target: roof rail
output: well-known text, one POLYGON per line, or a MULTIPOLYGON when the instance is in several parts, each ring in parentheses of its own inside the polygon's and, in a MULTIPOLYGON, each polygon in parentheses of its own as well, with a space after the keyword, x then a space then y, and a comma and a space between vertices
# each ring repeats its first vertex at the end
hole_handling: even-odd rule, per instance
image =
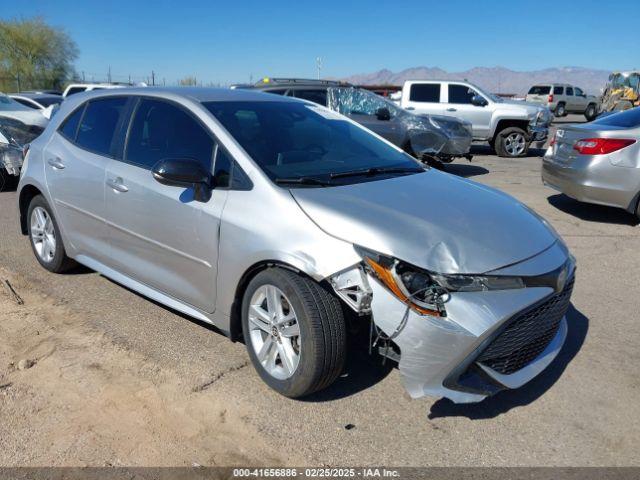
POLYGON ((349 85, 348 83, 334 80, 313 79, 293 78, 281 78, 265 77, 254 84, 257 86, 261 86, 267 84, 306 84, 329 85, 349 85))

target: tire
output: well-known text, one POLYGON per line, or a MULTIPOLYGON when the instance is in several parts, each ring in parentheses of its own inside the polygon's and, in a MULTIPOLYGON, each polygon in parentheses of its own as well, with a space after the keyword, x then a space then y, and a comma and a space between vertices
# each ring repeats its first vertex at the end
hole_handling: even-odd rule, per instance
POLYGON ((75 262, 67 256, 62 240, 59 227, 50 207, 45 199, 42 195, 37 195, 31 201, 29 205, 27 218, 28 234, 33 252, 40 265, 50 272, 57 273, 61 273, 66 271, 75 266, 75 262))
POLYGON ((1 167, 0 168, 0 192, 3 192, 8 186, 9 180, 9 176, 5 169, 1 167))
POLYGON ((516 127, 508 127, 497 133, 495 140, 495 150, 498 156, 508 158, 516 158, 525 156, 527 154, 530 144, 527 133, 523 129, 516 127))
POLYGON ((587 121, 589 122, 595 119, 597 115, 597 110, 595 105, 593 104, 589 104, 586 109, 584 115, 587 121))
POLYGON ((559 102, 555 109, 554 114, 557 117, 563 117, 567 115, 566 107, 564 103, 562 101, 560 104, 559 102))
POLYGON ((636 208, 635 215, 639 222, 640 220, 640 193, 639 196, 638 202, 636 208))
POLYGON ((255 276, 248 285, 243 297, 242 308, 242 324, 244 340, 252 363, 264 382, 278 393, 291 398, 303 397, 325 388, 332 384, 343 369, 346 355, 346 327, 341 305, 338 299, 313 280, 281 268, 268 268, 255 276), (269 308, 272 305, 280 305, 279 316, 284 325, 277 325, 277 317, 272 317, 273 312, 278 312, 278 308, 269 308), (278 300, 268 303, 267 297, 278 300))

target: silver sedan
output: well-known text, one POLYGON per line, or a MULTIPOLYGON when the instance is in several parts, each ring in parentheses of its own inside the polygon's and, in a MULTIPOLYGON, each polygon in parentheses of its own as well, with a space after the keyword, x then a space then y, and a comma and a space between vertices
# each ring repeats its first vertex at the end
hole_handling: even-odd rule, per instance
POLYGON ((640 217, 640 142, 640 107, 604 117, 590 123, 571 125, 558 129, 543 160, 542 179, 545 184, 579 201, 622 208, 640 217))
POLYGON ((519 387, 541 372, 559 353, 567 334, 566 312, 574 283, 574 261, 562 240, 547 223, 518 201, 496 190, 422 166, 405 152, 346 117, 317 104, 258 92, 237 90, 146 88, 78 94, 66 100, 44 133, 30 145, 18 189, 21 226, 39 263, 50 272, 62 272, 78 262, 154 300, 216 327, 233 339, 244 339, 250 358, 263 381, 285 396, 300 397, 329 386, 340 375, 347 355, 347 336, 359 328, 365 334, 360 347, 398 362, 405 386, 412 396, 446 396, 457 402, 476 402, 500 390, 519 387))

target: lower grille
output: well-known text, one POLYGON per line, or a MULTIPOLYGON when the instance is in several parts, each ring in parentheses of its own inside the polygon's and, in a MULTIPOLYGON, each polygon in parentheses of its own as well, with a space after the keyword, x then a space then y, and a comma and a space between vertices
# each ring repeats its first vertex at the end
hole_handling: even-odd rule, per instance
POLYGON ((562 291, 554 295, 543 303, 519 314, 508 325, 489 345, 481 354, 476 361, 502 374, 511 374, 521 369, 541 354, 555 336, 559 328, 560 323, 568 308, 574 283, 573 275, 562 291))

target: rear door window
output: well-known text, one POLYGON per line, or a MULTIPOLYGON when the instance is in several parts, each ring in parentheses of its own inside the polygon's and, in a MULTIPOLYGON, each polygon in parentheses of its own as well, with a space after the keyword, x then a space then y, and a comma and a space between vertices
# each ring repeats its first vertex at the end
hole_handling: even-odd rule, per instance
POLYGON ((537 85, 539 86, 532 86, 528 93, 532 95, 545 95, 549 94, 551 90, 551 86, 543 86, 537 85))
POLYGON ((165 159, 190 159, 199 161, 206 170, 211 172, 214 149, 214 141, 202 125, 189 113, 183 109, 171 103, 159 100, 145 98, 141 100, 135 112, 128 136, 128 141, 126 149, 125 160, 138 166, 150 169, 159 161, 165 159))
POLYGON ((553 94, 556 95, 563 95, 564 91, 564 87, 560 86, 555 86, 553 90, 553 94))
POLYGON ((566 95, 571 96, 573 96, 574 95, 573 88, 571 87, 566 87, 566 95))
POLYGON ((409 100, 415 102, 440 103, 440 97, 441 85, 438 83, 431 83, 429 84, 415 84, 411 85, 410 90, 409 100))
POLYGON ((76 144, 80 147, 95 153, 106 156, 113 156, 114 152, 113 147, 116 128, 121 115, 125 108, 127 101, 127 97, 112 97, 89 101, 86 108, 76 136, 76 144))

